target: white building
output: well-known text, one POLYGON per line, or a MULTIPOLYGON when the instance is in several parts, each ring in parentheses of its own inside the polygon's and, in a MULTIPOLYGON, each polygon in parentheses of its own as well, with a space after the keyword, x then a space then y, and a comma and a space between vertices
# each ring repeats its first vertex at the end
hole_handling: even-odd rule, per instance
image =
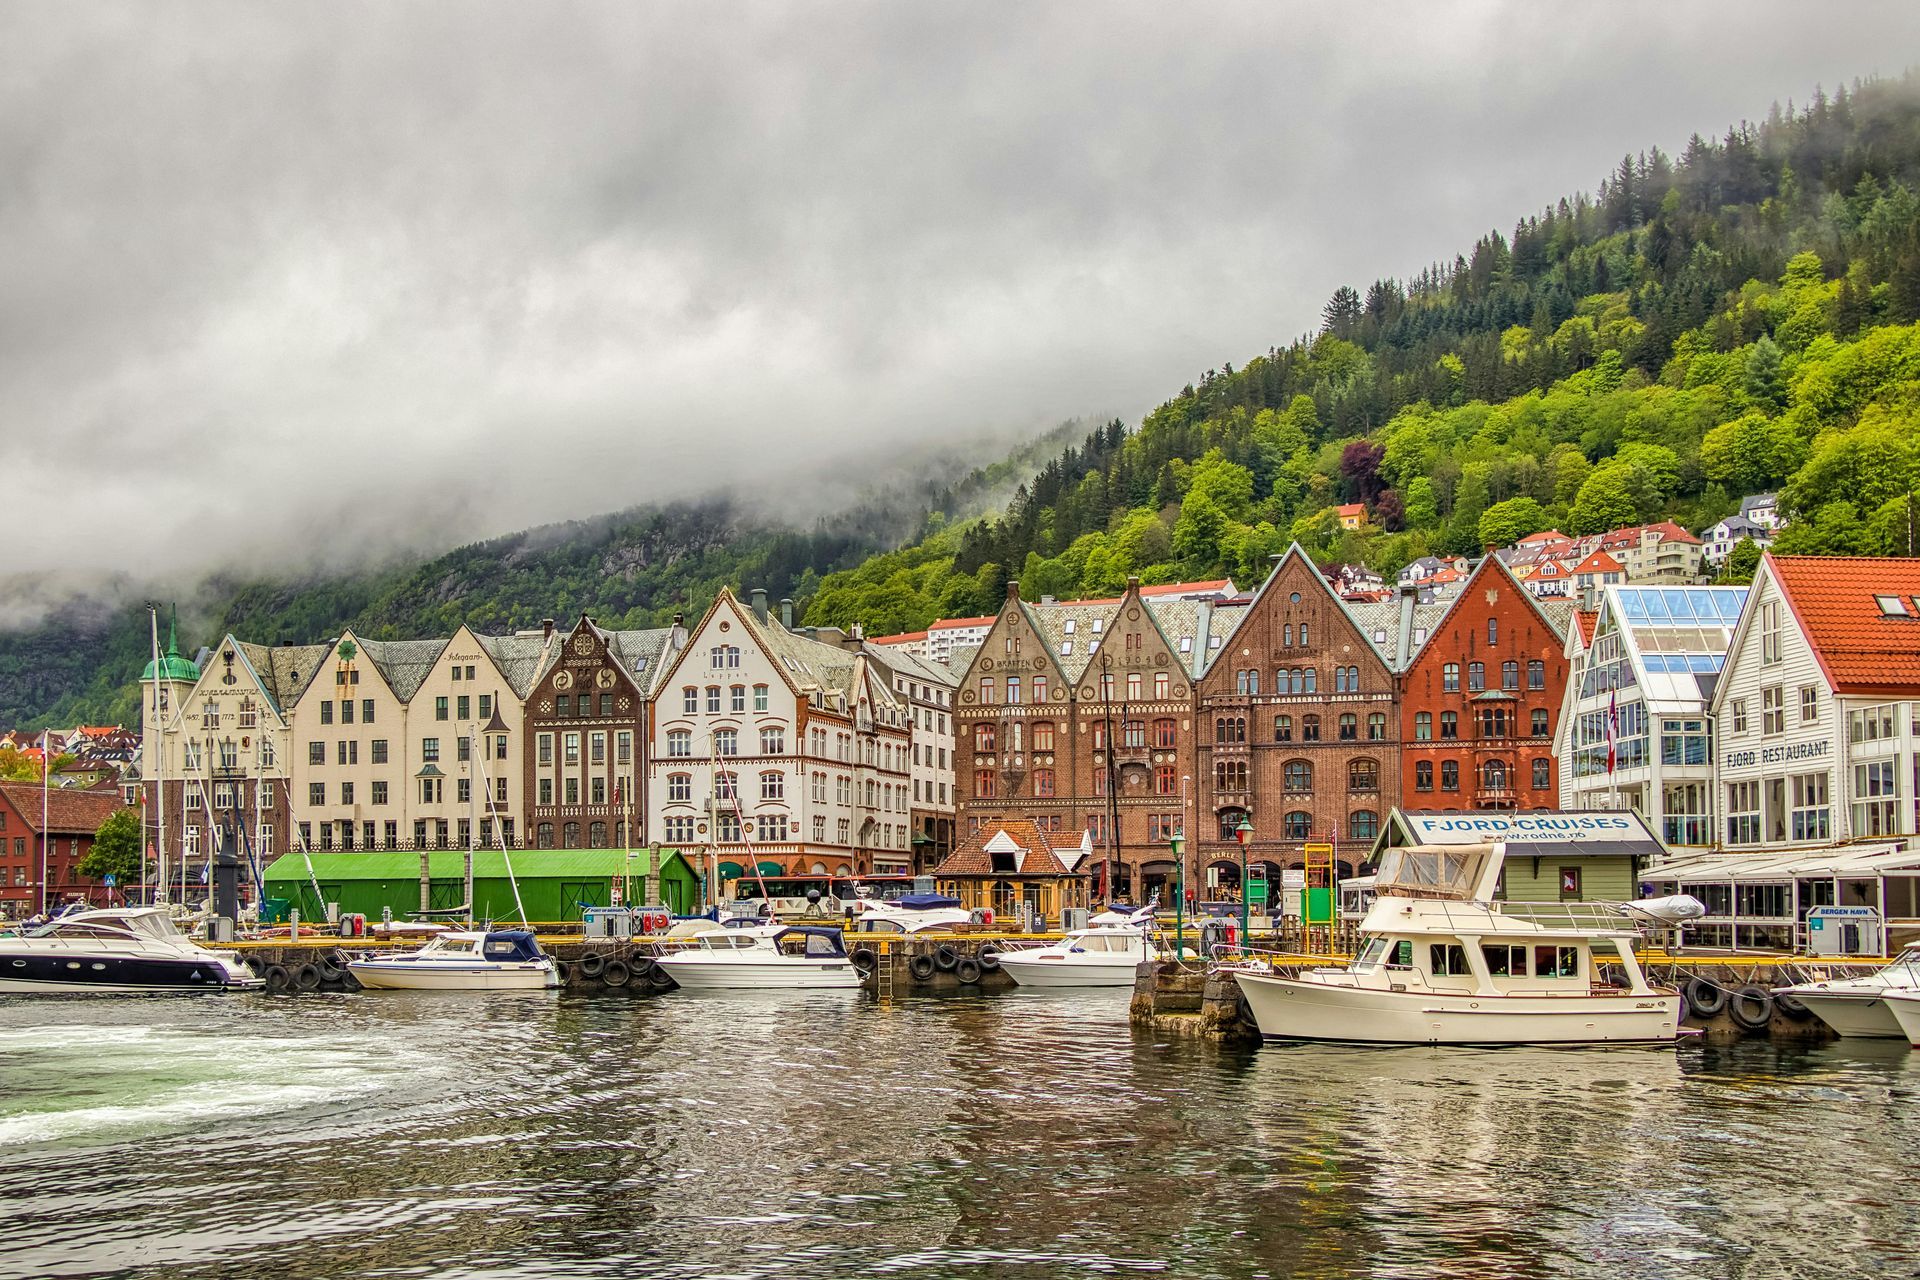
POLYGON ((1567 809, 1637 809, 1669 847, 1707 847, 1714 842, 1712 803, 1714 772, 1708 705, 1747 591, 1746 587, 1650 587, 1611 585, 1603 589, 1590 640, 1572 651, 1566 701, 1555 738, 1562 806, 1567 809), (1608 762, 1610 721, 1613 763, 1608 762))
POLYGON ((900 647, 867 642, 863 652, 884 671, 896 697, 906 704, 911 723, 910 745, 914 871, 928 871, 954 850, 957 803, 955 792, 952 704, 960 679, 950 668, 923 660, 900 647))
POLYGON ((942 665, 951 665, 956 649, 976 647, 982 644, 997 619, 997 614, 989 616, 939 620, 928 626, 923 657, 942 665))
POLYGON ((1751 540, 1764 550, 1773 540, 1773 530, 1744 516, 1736 515, 1722 520, 1705 530, 1702 537, 1704 558, 1707 564, 1717 566, 1724 563, 1735 547, 1743 540, 1751 540))
POLYGON ((755 591, 751 608, 724 589, 689 636, 685 648, 666 661, 655 686, 647 756, 649 838, 683 851, 718 883, 760 871, 770 876, 906 874, 912 863, 911 721, 908 704, 893 693, 881 665, 862 652, 796 633, 765 612, 765 593, 755 591))

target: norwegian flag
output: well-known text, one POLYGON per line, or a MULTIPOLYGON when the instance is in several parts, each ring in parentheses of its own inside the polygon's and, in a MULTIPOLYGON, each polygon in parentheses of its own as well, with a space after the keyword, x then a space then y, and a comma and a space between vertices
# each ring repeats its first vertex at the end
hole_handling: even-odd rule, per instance
POLYGON ((1607 761, 1607 771, 1610 775, 1615 771, 1617 760, 1617 742, 1618 722, 1617 691, 1610 694, 1606 725, 1607 761))

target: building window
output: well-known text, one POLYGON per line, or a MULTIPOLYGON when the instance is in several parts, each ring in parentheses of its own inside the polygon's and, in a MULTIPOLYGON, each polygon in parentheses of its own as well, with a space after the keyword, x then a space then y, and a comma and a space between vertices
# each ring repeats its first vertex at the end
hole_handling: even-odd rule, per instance
POLYGON ((1459 767, 1458 762, 1451 760, 1441 762, 1441 785, 1443 790, 1454 792, 1459 791, 1459 767))
POLYGON ((576 767, 580 764, 581 756, 581 735, 577 731, 564 733, 562 740, 562 760, 565 767, 576 767))
POLYGON ((1154 784, 1155 794, 1164 796, 1176 794, 1177 790, 1176 768, 1172 765, 1160 765, 1155 767, 1154 784))
POLYGON ((1445 740, 1458 739, 1458 713, 1454 711, 1442 711, 1440 718, 1440 739, 1445 740))
POLYGON ((1760 627, 1763 664, 1771 665, 1781 662, 1781 644, 1779 615, 1777 602, 1767 602, 1760 607, 1760 627))
MULTIPOLYGON (((691 757, 691 730, 677 729, 667 732, 667 756, 680 758, 691 757)), ((543 764, 551 764, 550 743, 549 749, 544 752, 543 764)))
POLYGON ((553 778, 542 778, 537 781, 537 803, 542 806, 551 806, 554 802, 554 791, 553 778))
POLYGON ((979 682, 979 693, 981 705, 993 705, 996 700, 997 681, 991 677, 984 677, 979 682))
POLYGON ((1277 715, 1274 720, 1274 742, 1290 742, 1293 737, 1293 718, 1289 715, 1277 715))
MULTIPOLYGON (((1176 744, 1177 721, 1171 719, 1159 719, 1154 722, 1153 742, 1156 749, 1172 749, 1176 744)), ((1036 750, 1038 745, 1036 738, 1036 750)))
POLYGON ((746 688, 742 685, 732 685, 729 690, 729 708, 732 713, 738 714, 746 712, 746 688))
POLYGON ((1433 736, 1433 716, 1431 712, 1422 711, 1417 713, 1415 717, 1415 730, 1414 737, 1416 741, 1431 741, 1433 736))
POLYGON ((769 709, 769 686, 762 684, 755 684, 753 688, 753 707, 755 712, 764 713, 769 709))
POLYGON ((435 699, 435 720, 440 721, 445 721, 449 719, 449 697, 442 696, 435 699))
POLYGON ((988 769, 980 769, 975 771, 974 780, 975 784, 974 789, 976 798, 997 798, 997 776, 994 770, 988 769))
POLYGON ((309 782, 309 806, 324 806, 326 802, 325 795, 325 782, 309 782))
POLYGON ((1545 664, 1543 660, 1534 659, 1528 661, 1528 689, 1533 690, 1543 690, 1545 686, 1545 664))
POLYGON ((1485 691, 1485 664, 1480 662, 1469 663, 1468 670, 1468 691, 1473 692, 1485 691))
POLYGON ((1536 758, 1531 761, 1532 787, 1536 790, 1544 790, 1550 788, 1552 784, 1551 771, 1551 761, 1546 758, 1536 758))
POLYGON ((997 735, 996 727, 992 724, 983 723, 975 725, 974 736, 974 751, 978 754, 991 754, 995 752, 997 735))
POLYGON ((1819 695, 1817 686, 1802 686, 1799 691, 1800 720, 1802 724, 1817 721, 1819 714, 1819 695))
POLYGON ((737 730, 729 729, 716 730, 713 735, 714 754, 721 756, 734 756, 738 754, 737 730))
MULTIPOLYGON (((334 724, 333 707, 332 701, 321 701, 320 706, 320 722, 324 725, 334 724)), ((207 714, 212 717, 213 723, 206 727, 217 727, 217 711, 212 703, 208 705, 207 714)))
POLYGON ((1498 623, 1496 618, 1489 618, 1487 621, 1487 642, 1490 646, 1498 644, 1498 623))
POLYGON ((1443 677, 1443 692, 1460 692, 1460 668, 1458 663, 1448 663, 1443 665, 1442 673, 1443 677))
POLYGON ((1344 713, 1339 716, 1338 723, 1338 735, 1340 740, 1345 741, 1358 740, 1358 720, 1356 715, 1351 713, 1344 713))
POLYGON ((1795 776, 1791 779, 1792 797, 1791 824, 1793 841, 1822 841, 1830 839, 1829 774, 1822 772, 1795 776))
POLYGON ((1369 713, 1367 725, 1367 738, 1371 741, 1384 741, 1386 737, 1387 718, 1384 712, 1369 713))
MULTIPOLYGON (((616 764, 625 765, 632 763, 632 754, 633 736, 631 731, 621 731, 616 734, 616 764)), ((501 759, 505 759, 505 740, 503 736, 499 744, 501 749, 499 755, 501 759)))
POLYGON ((1053 722, 1043 721, 1033 725, 1031 733, 1033 750, 1037 752, 1052 752, 1055 748, 1055 726, 1053 722))
POLYGON ((1216 785, 1217 789, 1223 791, 1247 791, 1248 765, 1245 760, 1223 760, 1215 763, 1216 785))
POLYGON ((1731 731, 1736 734, 1745 734, 1748 730, 1747 704, 1745 699, 1733 699, 1731 705, 1731 731))
POLYGON ((1899 835, 1897 819, 1898 788, 1895 760, 1885 760, 1856 765, 1854 772, 1854 790, 1853 837, 1899 835))
MULTIPOLYGON (((1703 766, 1709 762, 1709 746, 1705 719, 1662 719, 1661 758, 1663 765, 1688 765, 1703 766)), ((1686 843, 1703 843, 1703 841, 1690 841, 1686 843)))
POLYGON ((1371 840, 1378 835, 1378 816, 1376 811, 1365 809, 1355 811, 1349 815, 1349 836, 1354 839, 1371 840))
POLYGON ((592 765, 604 767, 606 760, 606 750, 607 740, 605 732, 593 732, 590 737, 590 749, 589 760, 592 765))
MULTIPOLYGON (((1146 722, 1130 719, 1123 722, 1123 745, 1128 748, 1144 748, 1146 744, 1146 722)), ((1244 738, 1244 721, 1241 721, 1241 732, 1244 738)))
POLYGON ((1298 794, 1311 792, 1312 786, 1312 763, 1302 760, 1287 761, 1283 767, 1283 783, 1285 791, 1298 794))
MULTIPOLYGON (((555 698, 556 716, 560 718, 571 718, 573 714, 573 703, 572 696, 567 694, 558 694, 555 698)), ((587 712, 589 695, 581 694, 581 708, 583 715, 587 712)))
POLYGON ((762 729, 760 733, 762 754, 769 755, 779 755, 784 753, 784 727, 768 727, 762 729))
MULTIPOLYGON (((1006 704, 1011 705, 1019 705, 1022 701, 1022 685, 1020 677, 1011 675, 1006 678, 1006 704)), ((1137 696, 1137 691, 1133 691, 1137 696)))
POLYGON ((439 740, 435 738, 423 738, 421 746, 421 758, 424 763, 437 763, 440 757, 439 748, 439 740))
POLYGON ((580 848, 581 828, 579 822, 567 822, 562 825, 562 847, 568 849, 575 849, 580 848))
POLYGON ((1415 764, 1415 788, 1419 791, 1431 791, 1433 787, 1433 764, 1428 761, 1420 761, 1415 764))
POLYGON ((1217 743, 1228 744, 1238 744, 1246 742, 1246 718, 1237 716, 1216 717, 1215 739, 1217 743))
POLYGON ((722 692, 720 686, 708 686, 706 689, 705 706, 708 714, 720 714, 722 707, 722 692))
POLYGON ((1380 790, 1380 767, 1377 761, 1369 759, 1360 759, 1349 762, 1348 788, 1350 792, 1374 793, 1380 790))
POLYGON ((685 686, 682 691, 683 695, 683 713, 687 715, 697 714, 699 710, 699 689, 694 686, 685 686))
POLYGON ((1544 708, 1534 708, 1530 714, 1530 727, 1531 735, 1535 737, 1547 737, 1550 733, 1550 712, 1544 708))
POLYGON ((383 780, 376 780, 371 785, 371 801, 374 806, 386 806, 389 801, 388 783, 383 780))
POLYGON ((1762 731, 1764 735, 1774 735, 1784 732, 1784 691, 1782 686, 1775 685, 1763 688, 1763 702, 1762 731))
POLYGON ((309 765, 314 766, 324 766, 326 761, 325 744, 321 741, 311 741, 309 745, 309 765))
POLYGON ((1246 811, 1235 806, 1219 811, 1218 820, 1220 837, 1222 841, 1232 842, 1237 840, 1237 832, 1241 822, 1247 818, 1246 811))
POLYGON ((1048 684, 1047 679, 1044 675, 1032 677, 1032 701, 1036 704, 1043 704, 1047 699, 1047 690, 1048 684))
POLYGON ((1284 819, 1284 835, 1287 840, 1302 841, 1308 839, 1311 833, 1311 815, 1305 811, 1295 810, 1287 813, 1284 819))
POLYGON ((1498 759, 1485 762, 1481 769, 1481 785, 1484 790, 1491 793, 1502 793, 1508 790, 1510 773, 1507 763, 1498 759))
POLYGON ((1038 797, 1051 797, 1055 795, 1055 774, 1052 768, 1038 768, 1033 771, 1033 794, 1038 797))
POLYGON ((1520 676, 1519 663, 1515 661, 1504 661, 1502 665, 1502 689, 1506 691, 1518 691, 1520 687, 1520 676))
POLYGON ((1312 742, 1321 740, 1320 730, 1321 726, 1320 717, 1316 714, 1302 715, 1301 728, 1301 741, 1306 742, 1312 742))
POLYGON ((765 771, 760 774, 760 798, 764 801, 773 801, 784 800, 784 773, 777 771, 765 771))
POLYGON ((1663 807, 1662 834, 1667 845, 1702 846, 1712 843, 1711 820, 1708 814, 1708 784, 1704 782, 1686 782, 1664 786, 1662 790, 1663 807))

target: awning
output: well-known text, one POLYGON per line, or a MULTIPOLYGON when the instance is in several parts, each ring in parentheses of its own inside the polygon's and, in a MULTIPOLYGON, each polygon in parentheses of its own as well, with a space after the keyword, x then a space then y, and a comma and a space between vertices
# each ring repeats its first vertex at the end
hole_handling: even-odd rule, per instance
POLYGON ((745 875, 745 870, 739 863, 731 861, 723 861, 718 864, 719 875, 725 879, 739 878, 745 875))
POLYGON ((758 865, 758 873, 762 876, 785 876, 785 870, 780 863, 768 861, 760 861, 758 865))
POLYGON ((1883 844, 1684 856, 1642 871, 1641 879, 1653 883, 1783 883, 1799 879, 1872 878, 1887 874, 1920 874, 1920 851, 1904 850, 1897 845, 1883 844))

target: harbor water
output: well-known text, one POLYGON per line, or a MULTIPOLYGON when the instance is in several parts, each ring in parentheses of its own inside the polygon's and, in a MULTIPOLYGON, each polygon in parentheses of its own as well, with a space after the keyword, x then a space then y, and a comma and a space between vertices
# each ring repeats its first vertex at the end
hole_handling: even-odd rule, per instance
POLYGON ((857 991, 635 1000, 500 993, 122 1000, 0 998, 0 1277, 650 1277, 1447 1276, 1732 1276, 1920 1273, 1920 1055, 1899 1044, 1849 1042, 1798 1051, 1762 1043, 1660 1050, 1475 1051, 1278 1047, 1232 1052, 1130 1030, 1122 991, 914 1000, 883 1007, 857 991))

